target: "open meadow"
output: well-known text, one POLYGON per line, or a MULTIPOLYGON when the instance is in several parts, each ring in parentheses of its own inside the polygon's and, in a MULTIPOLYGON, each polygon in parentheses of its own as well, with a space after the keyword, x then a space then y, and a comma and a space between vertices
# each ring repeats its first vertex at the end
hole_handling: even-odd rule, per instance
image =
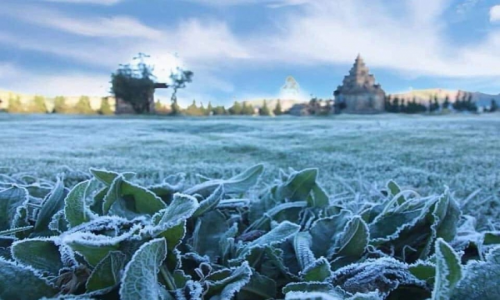
POLYGON ((258 163, 264 163, 266 167, 264 178, 276 178, 279 168, 319 168, 319 181, 332 193, 338 185, 336 176, 347 180, 362 180, 383 186, 389 179, 426 193, 432 191, 441 192, 445 184, 462 198, 479 189, 483 195, 498 194, 500 187, 500 119, 498 115, 466 116, 455 115, 434 117, 422 116, 400 116, 387 114, 375 116, 341 116, 329 118, 295 118, 291 117, 269 118, 236 117, 212 118, 96 117, 62 116, 56 115, 27 116, 0 114, 0 166, 4 172, 27 172, 38 176, 51 177, 64 165, 76 171, 88 172, 89 167, 104 168, 112 170, 137 172, 143 180, 182 172, 190 175, 198 173, 211 177, 226 176, 258 163))

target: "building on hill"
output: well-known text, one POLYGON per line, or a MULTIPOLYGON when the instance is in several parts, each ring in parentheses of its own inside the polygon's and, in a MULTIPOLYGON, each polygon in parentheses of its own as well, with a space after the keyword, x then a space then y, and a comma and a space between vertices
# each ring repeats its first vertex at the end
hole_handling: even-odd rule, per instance
POLYGON ((379 84, 376 84, 375 78, 370 72, 359 54, 348 75, 344 77, 342 85, 338 87, 334 93, 336 106, 342 107, 342 112, 355 114, 358 113, 380 113, 385 111, 384 99, 386 94, 379 84))

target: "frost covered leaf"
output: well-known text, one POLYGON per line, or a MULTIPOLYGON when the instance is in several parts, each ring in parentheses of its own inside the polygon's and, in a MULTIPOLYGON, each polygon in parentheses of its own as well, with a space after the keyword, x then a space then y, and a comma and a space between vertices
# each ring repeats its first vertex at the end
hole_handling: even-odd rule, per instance
POLYGON ((306 269, 310 265, 314 263, 316 259, 310 248, 312 240, 311 235, 307 232, 300 232, 295 235, 293 244, 294 246, 295 254, 302 270, 306 269))
POLYGON ((285 300, 341 300, 345 299, 343 297, 322 292, 312 292, 292 291, 294 292, 290 292, 285 295, 285 300))
POLYGON ((300 226, 290 222, 286 221, 281 223, 276 227, 269 232, 257 239, 241 248, 239 252, 239 257, 243 257, 255 247, 264 247, 268 245, 272 246, 283 242, 296 234, 300 231, 300 226))
POLYGON ((198 194, 204 197, 208 196, 212 193, 221 185, 223 185, 226 194, 241 194, 247 192, 250 188, 256 184, 258 180, 264 169, 264 167, 262 164, 258 164, 231 178, 226 180, 220 179, 206 181, 200 184, 194 186, 184 191, 183 194, 193 195, 198 194))
POLYGON ((188 280, 185 285, 184 288, 178 289, 175 292, 175 300, 202 300, 203 298, 203 288, 199 282, 191 280, 188 280))
POLYGON ((486 257, 486 262, 480 261, 470 261, 464 269, 464 276, 462 279, 456 286, 452 293, 451 299, 485 300, 495 300, 500 299, 500 247, 497 246, 489 252, 486 257))
POLYGON ((330 264, 327 259, 323 257, 312 263, 306 268, 302 271, 302 276, 305 281, 312 282, 321 282, 326 280, 332 276, 330 264))
POLYGON ((339 240, 339 249, 336 253, 336 255, 343 256, 360 257, 365 250, 368 244, 369 236, 368 227, 366 223, 358 216, 352 218, 346 226, 345 230, 339 240))
POLYGON ((256 272, 253 272, 249 283, 244 286, 240 291, 237 296, 237 300, 263 300, 272 299, 276 298, 277 291, 277 287, 276 282, 272 279, 266 276, 260 274, 256 272))
POLYGON ((150 241, 144 244, 139 248, 125 268, 120 288, 120 298, 124 300, 149 299, 160 299, 161 292, 157 277, 160 266, 166 257, 167 253, 167 246, 165 240, 162 238, 158 238, 150 241))
MULTIPOLYGON (((387 184, 387 188, 392 196, 396 196, 401 192, 401 188, 393 181, 389 181, 387 184)), ((397 200, 397 204, 399 205, 403 204, 406 200, 404 196, 402 195, 400 196, 399 196, 397 200)))
POLYGON ((39 299, 43 297, 52 297, 58 292, 54 289, 32 269, 27 267, 10 262, 0 258, 0 299, 39 299))
POLYGON ((320 219, 314 222, 311 227, 310 231, 309 231, 312 237, 312 242, 311 249, 316 257, 324 256, 326 257, 329 249, 335 246, 338 240, 342 234, 344 228, 349 220, 351 214, 349 211, 343 210, 339 214, 326 218, 320 219))
POLYGON ((90 182, 91 181, 85 181, 76 185, 68 194, 65 199, 65 204, 64 209, 65 217, 71 227, 77 226, 83 223, 87 222, 91 220, 95 217, 93 213, 88 209, 86 202, 86 195, 90 182))
POLYGON ((48 227, 53 217, 59 210, 63 209, 64 205, 64 200, 66 195, 66 191, 62 181, 58 180, 53 189, 44 201, 41 208, 39 212, 36 220, 34 229, 36 233, 44 234, 48 233, 48 227))
POLYGON ((312 188, 312 192, 308 200, 310 208, 311 207, 325 208, 330 205, 329 198, 328 196, 322 187, 317 184, 312 188))
POLYGON ((128 172, 126 173, 121 173, 121 174, 114 172, 106 170, 98 169, 91 168, 90 171, 94 177, 103 183, 109 186, 118 176, 122 176, 126 179, 128 180, 132 179, 135 175, 135 173, 128 172))
POLYGON ((280 199, 287 199, 290 201, 302 201, 306 200, 313 189, 316 185, 316 180, 318 172, 318 169, 306 169, 299 172, 295 172, 289 176, 288 180, 282 185, 278 188, 277 192, 280 199))
POLYGON ((377 290, 385 295, 387 295, 399 288, 406 286, 416 287, 425 291, 426 286, 425 282, 420 280, 411 274, 408 269, 408 265, 400 262, 392 258, 388 258, 373 259, 367 260, 361 263, 352 264, 335 271, 333 275, 333 284, 352 294, 359 292, 362 293, 372 292, 377 290))
POLYGON ((112 288, 116 286, 120 283, 121 275, 122 270, 125 265, 126 261, 126 255, 121 252, 117 251, 112 251, 100 262, 96 266, 92 272, 86 284, 87 291, 95 291, 112 288))
POLYGON ((435 248, 436 256, 436 273, 434 289, 432 295, 432 300, 448 300, 455 286, 462 277, 462 270, 459 258, 455 252, 443 239, 439 238, 436 242, 435 248))
POLYGON ((208 290, 206 296, 211 299, 215 300, 219 300, 232 299, 235 293, 239 291, 249 282, 252 275, 252 271, 248 263, 249 262, 244 262, 241 266, 233 269, 227 269, 215 272, 209 275, 206 279, 208 283, 208 290))
POLYGON ((194 197, 187 195, 176 193, 173 197, 173 199, 166 209, 164 209, 157 213, 153 218, 155 224, 162 228, 167 228, 175 226, 179 224, 183 221, 191 217, 199 207, 198 201, 194 197))
POLYGON ((430 262, 419 261, 409 266, 409 272, 413 275, 420 280, 426 281, 429 284, 433 285, 436 274, 436 265, 430 262))
POLYGON ((208 197, 204 200, 199 203, 199 206, 196 211, 193 215, 193 217, 197 217, 213 209, 215 209, 220 202, 222 198, 224 193, 224 189, 222 185, 221 185, 208 197))
POLYGON ((105 215, 113 208, 117 212, 123 217, 132 219, 138 215, 143 215, 145 214, 152 215, 167 207, 164 202, 152 192, 144 188, 131 183, 125 180, 122 176, 118 176, 112 183, 109 188, 108 192, 105 197, 102 210, 105 215))
POLYGON ((15 226, 13 221, 16 214, 18 208, 23 206, 28 199, 28 193, 26 189, 14 186, 0 191, 0 230, 10 229, 13 225, 15 226))
POLYGON ((222 255, 218 246, 222 238, 229 228, 223 215, 223 214, 216 210, 205 214, 198 219, 193 234, 193 238, 192 245, 194 250, 201 255, 207 255, 213 262, 222 255))
POLYGON ((317 282, 293 282, 288 284, 282 289, 282 293, 287 294, 291 292, 317 292, 328 293, 326 294, 341 296, 341 295, 334 287, 331 283, 317 282))
POLYGON ((32 267, 42 272, 47 272, 53 275, 58 275, 59 271, 63 266, 61 255, 59 248, 52 239, 45 239, 40 238, 36 239, 27 239, 15 242, 12 246, 12 257, 17 261, 21 263, 32 267))

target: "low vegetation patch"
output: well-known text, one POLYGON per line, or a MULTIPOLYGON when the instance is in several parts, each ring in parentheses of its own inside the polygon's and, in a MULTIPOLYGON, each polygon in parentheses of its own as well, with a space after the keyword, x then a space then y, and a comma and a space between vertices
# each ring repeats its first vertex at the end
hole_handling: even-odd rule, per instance
POLYGON ((403 190, 394 182, 366 197, 339 195, 328 196, 317 182, 318 169, 280 171, 277 179, 260 192, 254 188, 263 170, 263 165, 258 165, 228 179, 212 179, 200 175, 198 184, 188 185, 181 174, 170 176, 151 186, 141 186, 134 179, 134 174, 91 169, 87 180, 74 182, 62 175, 55 183, 20 174, 0 176, 0 299, 303 299, 500 299, 500 234, 492 223, 490 231, 476 231, 474 217, 462 214, 461 206, 448 189, 440 195, 421 196, 410 190, 403 190))

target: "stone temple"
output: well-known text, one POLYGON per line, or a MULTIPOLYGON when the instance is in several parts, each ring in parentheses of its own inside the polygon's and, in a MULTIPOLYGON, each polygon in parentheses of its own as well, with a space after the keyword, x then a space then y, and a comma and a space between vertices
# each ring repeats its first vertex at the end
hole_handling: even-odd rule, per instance
POLYGON ((348 75, 344 77, 342 85, 338 87, 334 93, 336 106, 337 105, 342 108, 342 112, 355 114, 376 113, 385 112, 385 93, 379 84, 376 84, 374 76, 368 72, 369 71, 360 55, 358 55, 353 66, 348 75))

